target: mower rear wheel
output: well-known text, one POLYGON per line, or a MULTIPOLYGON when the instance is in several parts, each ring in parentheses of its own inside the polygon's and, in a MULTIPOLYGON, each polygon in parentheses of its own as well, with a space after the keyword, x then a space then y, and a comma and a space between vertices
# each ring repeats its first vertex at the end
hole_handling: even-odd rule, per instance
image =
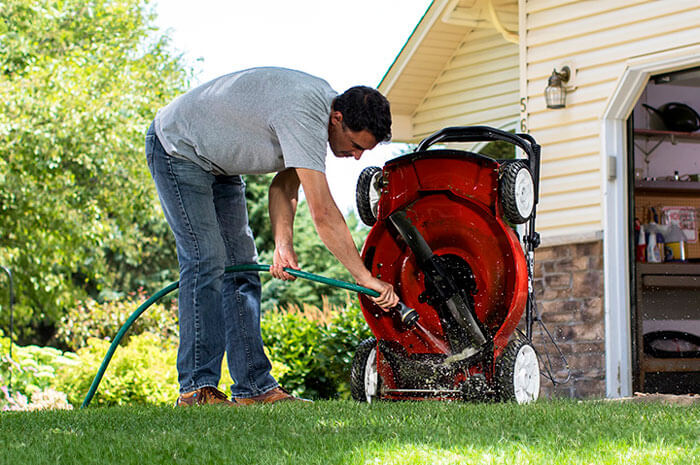
POLYGON ((513 224, 520 224, 524 223, 531 217, 534 210, 534 203, 535 190, 533 177, 529 169, 526 161, 518 160, 507 163, 503 166, 499 182, 499 187, 500 201, 506 219, 513 224))
POLYGON ((381 378, 377 371, 377 342, 375 338, 369 338, 360 343, 353 358, 350 378, 351 392, 353 399, 358 401, 371 403, 373 399, 377 397, 379 393, 381 384, 381 378))
POLYGON ((500 399, 504 401, 514 401, 520 404, 528 403, 538 399, 540 387, 540 373, 538 357, 532 345, 521 333, 516 332, 501 356, 496 362, 495 381, 500 399))
POLYGON ((366 225, 371 227, 376 223, 379 199, 381 192, 382 168, 375 166, 370 166, 363 169, 358 179, 356 190, 356 202, 358 213, 360 218, 366 225))

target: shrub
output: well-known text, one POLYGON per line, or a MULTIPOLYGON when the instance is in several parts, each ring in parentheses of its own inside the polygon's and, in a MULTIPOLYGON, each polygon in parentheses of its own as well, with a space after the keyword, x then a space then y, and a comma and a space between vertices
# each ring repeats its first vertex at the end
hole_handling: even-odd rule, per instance
POLYGON ((13 344, 12 360, 9 356, 9 338, 2 337, 0 333, 0 350, 2 354, 0 358, 0 409, 7 410, 21 410, 45 408, 63 408, 67 407, 64 394, 53 390, 57 372, 67 367, 74 367, 78 362, 75 354, 49 347, 27 346, 18 346, 13 344), (33 399, 31 403, 27 402, 29 398, 33 399), (9 384, 10 380, 11 373, 11 390, 9 384))
MULTIPOLYGON (((359 343, 371 335, 357 303, 352 304, 349 299, 344 307, 335 307, 325 302, 322 309, 311 306, 298 307, 294 306, 267 312, 263 316, 261 324, 267 353, 273 365, 272 374, 285 387, 297 395, 313 398, 346 398, 350 396, 349 373, 354 352, 359 343)), ((61 333, 66 343, 79 347, 76 354, 63 353, 53 348, 22 348, 33 356, 24 360, 21 373, 26 376, 22 393, 27 397, 50 386, 68 394, 68 401, 76 407, 82 403, 109 347, 111 339, 129 316, 145 298, 132 298, 107 302, 102 304, 92 301, 69 313, 62 322, 61 333), (48 363, 50 369, 38 368, 48 363), (88 337, 94 333, 101 337, 88 337)), ((100 405, 151 404, 172 404, 178 395, 178 388, 176 367, 177 331, 173 313, 165 306, 157 304, 150 308, 136 321, 112 359, 92 403, 100 405)), ((225 392, 232 383, 224 357, 220 389, 225 392)))
MULTIPOLYGON (((116 350, 92 403, 99 405, 154 404, 163 404, 172 403, 177 396, 177 376, 175 364, 176 351, 174 342, 160 339, 154 334, 146 332, 132 336, 127 345, 116 350)), ((59 390, 67 392, 69 402, 74 405, 79 405, 90 386, 110 345, 109 341, 89 337, 88 344, 77 351, 79 365, 63 371, 59 375, 58 384, 59 390)))
POLYGON ((349 384, 352 360, 356 349, 362 341, 373 336, 363 316, 357 300, 351 305, 349 299, 346 308, 337 309, 329 323, 322 328, 322 346, 318 354, 318 359, 325 369, 329 383, 335 386, 336 393, 330 396, 349 399, 351 395, 349 384))
POLYGON ((349 298, 345 307, 334 307, 325 302, 322 310, 312 306, 293 306, 265 313, 262 322, 262 329, 264 341, 273 359, 281 362, 288 367, 289 371, 277 380, 296 395, 313 398, 350 398, 349 377, 352 357, 359 342, 368 337, 370 332, 362 317, 358 304, 351 304, 349 298))
MULTIPOLYGON (((132 337, 126 345, 116 350, 92 401, 93 405, 116 405, 139 404, 172 405, 178 396, 178 386, 176 366, 177 343, 172 339, 162 339, 151 333, 145 332, 132 337)), ((56 384, 58 389, 68 393, 68 401, 75 406, 81 405, 110 345, 109 341, 95 338, 91 338, 86 346, 78 350, 77 357, 78 363, 61 371, 56 384)), ((222 375, 218 388, 227 393, 228 387, 233 384, 224 358, 222 365, 222 375)), ((279 362, 273 362, 273 376, 284 376, 290 369, 279 362)))
MULTIPOLYGON (((57 338, 59 342, 75 350, 85 347, 89 338, 95 338, 111 340, 117 333, 132 313, 148 299, 143 290, 125 297, 106 301, 101 303, 93 299, 88 299, 66 313, 60 320, 57 332, 57 338)), ((177 307, 174 300, 158 302, 150 306, 134 323, 126 334, 125 338, 140 334, 147 331, 158 336, 164 340, 176 340, 178 332, 177 313, 177 307)))
POLYGON ((326 380, 320 364, 315 357, 317 353, 321 338, 320 325, 295 307, 290 307, 286 311, 280 310, 266 312, 261 324, 263 338, 272 360, 277 360, 289 367, 289 371, 277 379, 280 384, 295 394, 307 397, 316 397, 326 394, 323 389, 326 380))

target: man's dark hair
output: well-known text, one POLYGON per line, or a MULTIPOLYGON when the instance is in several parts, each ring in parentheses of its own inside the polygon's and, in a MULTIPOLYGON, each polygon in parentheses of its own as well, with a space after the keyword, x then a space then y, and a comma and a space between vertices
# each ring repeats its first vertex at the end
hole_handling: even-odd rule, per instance
POLYGON ((341 112, 343 116, 343 122, 349 129, 355 132, 366 130, 370 132, 378 142, 388 142, 391 138, 391 118, 389 101, 375 89, 365 86, 355 86, 336 97, 333 103, 333 110, 341 112))

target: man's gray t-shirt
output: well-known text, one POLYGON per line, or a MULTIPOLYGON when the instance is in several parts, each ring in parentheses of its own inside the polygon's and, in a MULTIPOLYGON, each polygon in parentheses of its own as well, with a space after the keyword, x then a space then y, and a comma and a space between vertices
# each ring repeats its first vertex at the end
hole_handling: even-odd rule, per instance
POLYGON ((155 121, 155 130, 167 153, 175 157, 191 160, 210 173, 228 175, 276 172, 286 168, 306 168, 324 172, 329 119, 332 100, 337 94, 326 81, 302 72, 280 68, 253 68, 220 77, 195 88, 177 98, 158 112, 155 121))

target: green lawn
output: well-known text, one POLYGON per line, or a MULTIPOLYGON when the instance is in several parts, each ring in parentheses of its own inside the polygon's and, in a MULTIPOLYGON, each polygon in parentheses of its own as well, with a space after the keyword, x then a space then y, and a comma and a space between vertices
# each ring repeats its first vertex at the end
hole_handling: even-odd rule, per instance
POLYGON ((351 401, 320 401, 313 404, 283 404, 272 406, 237 408, 204 407, 187 409, 147 407, 95 408, 71 411, 0 413, 0 464, 124 464, 171 464, 457 464, 700 464, 700 408, 644 404, 561 401, 542 401, 533 405, 444 403, 440 402, 359 404, 351 401))

